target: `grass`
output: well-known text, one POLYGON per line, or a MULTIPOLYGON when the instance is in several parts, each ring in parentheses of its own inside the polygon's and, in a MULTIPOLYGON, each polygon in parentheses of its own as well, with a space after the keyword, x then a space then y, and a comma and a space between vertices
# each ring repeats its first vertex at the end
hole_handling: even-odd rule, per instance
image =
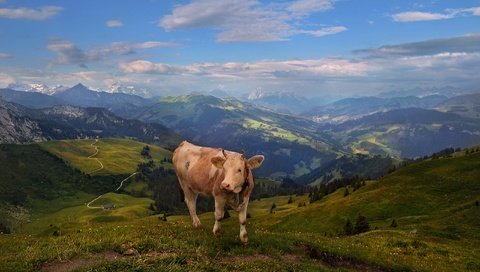
MULTIPOLYGON (((117 138, 108 138, 106 139, 100 139, 96 145, 99 151, 97 155, 92 158, 87 158, 91 155, 95 153, 95 147, 91 145, 96 141, 92 139, 86 140, 72 140, 52 141, 39 143, 44 149, 56 155, 69 163, 73 167, 78 169, 86 173, 91 173, 100 167, 99 163, 94 158, 98 158, 105 168, 92 174, 99 175, 124 174, 134 172, 139 162, 145 162, 149 161, 140 155, 141 149, 148 144, 132 140, 117 138)), ((148 145, 151 149, 150 153, 154 161, 161 162, 165 158, 171 158, 171 152, 160 147, 152 145, 148 145)), ((170 164, 164 164, 168 168, 170 164)))
POLYGON ((238 238, 238 222, 236 212, 230 211, 232 217, 224 220, 221 237, 214 237, 211 232, 213 224, 213 212, 199 215, 205 228, 199 230, 191 228, 190 217, 185 215, 169 216, 167 223, 149 214, 148 206, 151 200, 116 194, 108 194, 96 204, 118 203, 118 209, 113 211, 89 210, 83 204, 62 209, 50 215, 43 215, 25 227, 23 232, 0 236, 0 267, 5 271, 25 271, 41 269, 47 263, 54 266, 69 263, 84 263, 78 271, 156 271, 161 270, 182 271, 186 270, 229 271, 251 270, 256 271, 371 271, 376 269, 392 271, 478 271, 480 267, 480 253, 478 249, 480 238, 480 207, 475 206, 475 201, 480 199, 480 152, 463 156, 427 161, 410 165, 378 181, 371 181, 345 198, 343 188, 317 202, 308 205, 307 196, 293 196, 293 203, 287 204, 289 196, 269 198, 249 202, 250 217, 247 228, 250 240, 249 246, 242 246, 238 238), (338 233, 349 217, 353 223, 359 214, 367 216, 372 230, 359 235, 345 236, 338 233), (117 257, 94 263, 96 257, 109 252, 117 257), (135 249, 138 254, 129 258, 122 254, 129 249, 135 249), (392 219, 396 219, 398 227, 393 229, 389 226, 392 219), (53 231, 58 229, 62 233, 58 236, 52 236, 53 231), (303 201, 307 203, 307 207, 298 207, 303 201), (270 213, 273 202, 277 207, 270 213))

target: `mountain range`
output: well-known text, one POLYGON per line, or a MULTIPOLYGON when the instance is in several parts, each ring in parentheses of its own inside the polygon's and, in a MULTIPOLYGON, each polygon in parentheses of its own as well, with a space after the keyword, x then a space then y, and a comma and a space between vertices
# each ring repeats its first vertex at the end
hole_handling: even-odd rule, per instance
POLYGON ((287 174, 297 176, 316 168, 319 164, 333 159, 338 155, 338 151, 325 139, 321 135, 316 133, 316 124, 308 119, 279 113, 242 102, 234 98, 222 99, 212 96, 197 94, 175 97, 168 97, 145 109, 132 117, 149 123, 160 123, 173 129, 181 135, 192 141, 203 145, 221 147, 232 150, 244 150, 247 154, 264 154, 268 158, 258 171, 261 175, 282 176, 287 174))
POLYGON ((316 104, 300 96, 286 93, 255 92, 245 101, 226 97, 227 93, 219 91, 223 98, 197 93, 173 97, 147 99, 136 95, 92 91, 80 83, 72 87, 48 95, 37 92, 16 91, 11 89, 0 89, 1 107, 0 123, 3 128, 0 141, 16 143, 54 139, 115 136, 130 137, 171 147, 183 138, 201 145, 219 147, 239 151, 244 150, 248 155, 263 154, 268 158, 262 168, 257 170, 260 175, 280 178, 285 176, 298 177, 305 175, 343 156, 351 157, 355 154, 390 156, 398 159, 423 156, 448 147, 463 147, 480 143, 480 126, 478 122, 480 111, 480 94, 472 94, 449 97, 437 94, 420 97, 413 96, 399 97, 365 97, 344 99, 325 105, 309 109, 308 105, 316 104))
POLYGON ((321 123, 342 123, 350 120, 357 119, 362 117, 380 112, 385 112, 397 109, 408 108, 414 108, 431 109, 448 99, 448 97, 439 95, 429 95, 431 96, 420 97, 412 96, 388 98, 374 97, 364 97, 343 99, 330 104, 314 108, 303 113, 302 115, 311 118, 315 121, 321 123))
POLYGON ((129 137, 171 148, 180 142, 181 137, 171 130, 159 124, 146 124, 136 120, 127 120, 117 116, 111 112, 103 108, 87 108, 65 105, 61 105, 48 108, 38 109, 31 109, 17 104, 4 101, 0 99, 0 125, 3 129, 0 133, 0 142, 5 143, 23 143, 43 141, 57 139, 75 139, 89 137, 129 137))
POLYGON ((299 114, 303 112, 307 109, 313 108, 316 104, 320 102, 315 99, 309 99, 300 95, 290 92, 268 92, 257 90, 249 94, 247 98, 247 101, 255 105, 260 106, 279 112, 290 114, 299 114))

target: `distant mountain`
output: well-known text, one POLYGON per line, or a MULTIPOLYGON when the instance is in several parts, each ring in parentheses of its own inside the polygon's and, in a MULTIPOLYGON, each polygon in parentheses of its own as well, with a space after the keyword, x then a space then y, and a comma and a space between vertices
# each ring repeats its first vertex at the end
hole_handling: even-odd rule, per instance
POLYGON ((24 143, 36 141, 42 141, 48 138, 43 132, 38 122, 29 117, 25 108, 19 105, 10 103, 0 99, 0 143, 24 143))
POLYGON ((312 100, 294 93, 288 92, 267 92, 256 90, 249 94, 248 101, 258 106, 262 106, 279 112, 297 114, 303 112, 307 109, 312 108, 315 104, 312 100))
POLYGON ((304 116, 311 118, 317 122, 340 123, 350 120, 358 119, 358 118, 380 112, 386 112, 391 110, 414 107, 418 108, 431 109, 449 98, 445 96, 435 95, 423 97, 410 96, 389 98, 371 97, 349 98, 340 100, 333 103, 315 108, 302 114, 304 116))
POLYGON ((306 119, 278 113, 251 105, 232 98, 222 99, 211 96, 193 94, 177 97, 168 97, 146 109, 133 117, 143 121, 160 123, 174 129, 180 134, 192 141, 203 145, 214 146, 238 151, 245 150, 248 156, 259 153, 266 154, 266 159, 264 165, 256 170, 260 175, 279 176, 291 175, 296 176, 304 174, 319 166, 320 164, 334 159, 338 152, 331 143, 322 138, 321 134, 316 133, 316 123, 306 119))
POLYGON ((61 92, 67 89, 69 87, 65 87, 61 85, 59 85, 52 87, 42 84, 28 84, 12 83, 7 86, 8 89, 16 90, 14 91, 33 92, 37 92, 48 95, 53 95, 53 94, 61 92))
POLYGON ((180 142, 181 137, 169 129, 159 124, 145 124, 136 120, 127 120, 116 116, 107 110, 102 108, 83 108, 71 106, 56 106, 51 108, 39 109, 30 109, 8 102, 0 101, 0 126, 3 130, 0 133, 0 143, 22 143, 42 141, 54 139, 72 139, 90 137, 130 137, 162 146, 172 148, 180 142))
POLYGON ((62 100, 71 105, 83 107, 101 107, 109 110, 120 116, 124 117, 129 116, 133 113, 144 107, 153 104, 150 100, 143 98, 139 96, 120 93, 115 93, 99 92, 88 89, 87 87, 81 84, 78 84, 60 93, 53 94, 53 96, 62 100))
POLYGON ((151 96, 151 95, 146 88, 143 88, 130 85, 124 85, 120 83, 113 83, 106 91, 106 92, 111 93, 120 93, 140 96, 146 98, 151 96))
POLYGON ((451 113, 446 113, 433 110, 414 108, 407 108, 373 114, 356 120, 352 120, 339 124, 322 125, 319 130, 336 140, 342 145, 348 146, 355 153, 377 154, 408 158, 428 155, 439 150, 449 147, 467 147, 480 143, 480 123, 476 120, 467 118, 451 113))
POLYGON ((65 104, 66 102, 59 98, 37 92, 33 92, 17 91, 10 89, 0 89, 0 98, 6 101, 15 103, 31 108, 39 108, 52 107, 52 106, 65 104))
POLYGON ((466 117, 480 119, 480 93, 476 93, 474 94, 470 94, 458 96, 449 99, 443 102, 436 107, 439 111, 453 113, 466 117))
POLYGON ((466 94, 467 90, 459 89, 455 87, 451 86, 445 86, 443 87, 418 87, 407 89, 389 91, 383 92, 377 95, 377 97, 385 98, 389 98, 409 96, 416 96, 421 97, 434 95, 438 95, 450 97, 466 94))

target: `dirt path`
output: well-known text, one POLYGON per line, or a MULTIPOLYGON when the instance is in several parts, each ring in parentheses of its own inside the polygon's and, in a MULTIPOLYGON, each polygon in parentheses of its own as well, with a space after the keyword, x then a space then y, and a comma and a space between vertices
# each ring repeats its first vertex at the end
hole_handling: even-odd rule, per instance
MULTIPOLYGON (((94 158, 92 157, 96 156, 99 152, 98 146, 94 145, 98 143, 98 139, 95 139, 95 142, 91 144, 95 149, 95 153, 89 156, 88 158, 93 159, 94 159, 99 163, 101 167, 89 173, 90 174, 101 170, 105 167, 104 166, 98 158, 94 158)), ((103 196, 103 195, 104 194, 100 195, 91 201, 86 204, 87 208, 92 209, 101 209, 104 207, 102 206, 91 206, 92 203, 99 199, 103 196)), ((119 190, 123 187, 124 182, 132 177, 137 174, 139 173, 135 172, 129 176, 121 181, 119 186, 115 189, 115 192, 119 190)))
POLYGON ((129 176, 121 181, 121 182, 119 186, 115 191, 117 191, 121 189, 123 185, 124 181, 125 181, 137 174, 139 173, 137 172, 135 172, 133 173, 129 176))
MULTIPOLYGON (((102 206, 90 206, 92 203, 99 199, 103 196, 103 195, 104 194, 100 195, 91 201, 86 204, 87 208, 94 209, 101 209, 104 207, 102 206)), ((119 186, 115 190, 115 192, 121 189, 125 181, 137 174, 139 173, 137 171, 126 178, 122 180, 119 186)))
POLYGON ((100 165, 100 168, 94 170, 87 174, 91 174, 101 170, 104 169, 104 166, 101 161, 97 158, 92 158, 95 156, 99 153, 99 151, 98 146, 94 145, 98 143, 98 139, 95 139, 95 142, 90 145, 95 148, 95 153, 91 155, 87 158, 92 159, 93 159, 97 161, 100 165))

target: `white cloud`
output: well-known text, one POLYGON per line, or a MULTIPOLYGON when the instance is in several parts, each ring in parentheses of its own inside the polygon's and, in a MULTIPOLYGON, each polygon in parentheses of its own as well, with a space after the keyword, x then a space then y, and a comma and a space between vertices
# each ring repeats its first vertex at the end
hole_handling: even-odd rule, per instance
POLYGON ((63 39, 51 39, 48 43, 47 48, 51 51, 57 54, 56 58, 51 64, 63 64, 67 65, 71 64, 86 68, 86 64, 104 59, 112 55, 123 55, 134 54, 139 49, 143 50, 147 49, 171 47, 179 46, 177 44, 172 42, 154 41, 150 41, 138 43, 126 42, 114 42, 108 45, 89 50, 83 50, 77 47, 77 45, 71 41, 63 39))
POLYGON ((17 19, 34 20, 38 21, 45 20, 54 16, 63 10, 63 7, 53 6, 46 6, 37 10, 28 8, 0 8, 0 17, 4 17, 10 19, 17 19))
POLYGON ((141 73, 154 74, 170 74, 177 73, 183 69, 181 68, 167 64, 156 64, 149 61, 143 60, 134 61, 125 63, 120 63, 119 66, 120 69, 127 73, 138 73, 143 74, 141 73))
POLYGON ((122 27, 123 26, 123 22, 119 20, 108 20, 106 23, 107 27, 114 28, 122 27))
POLYGON ((472 7, 474 8, 465 9, 465 12, 469 12, 474 15, 476 16, 480 16, 480 7, 472 7))
POLYGON ((323 11, 333 8, 333 1, 327 0, 299 0, 283 4, 263 4, 256 0, 226 0, 222 1, 210 0, 196 0, 187 4, 178 6, 174 9, 170 15, 165 16, 159 21, 158 25, 162 27, 167 31, 171 31, 179 29, 210 28, 219 31, 217 37, 217 41, 222 42, 262 42, 283 40, 300 33, 318 36, 319 32, 303 30, 297 26, 301 24, 300 19, 316 12, 323 11))
POLYGON ((73 64, 78 65, 82 67, 86 67, 86 64, 92 61, 95 61, 99 59, 99 55, 94 52, 85 52, 77 47, 73 42, 67 40, 61 39, 51 39, 48 43, 47 48, 51 51, 57 54, 56 58, 52 64, 73 64))
POLYGON ((352 76, 361 76, 366 74, 370 69, 365 62, 342 59, 327 58, 327 59, 275 61, 266 60, 253 63, 232 62, 222 63, 200 63, 184 66, 177 66, 161 63, 155 63, 145 60, 138 60, 119 64, 120 69, 127 73, 148 73, 177 75, 190 76, 200 76, 220 78, 261 79, 281 79, 291 77, 299 77, 320 76, 329 77, 352 76))
POLYGON ((2 53, 0 53, 0 59, 5 59, 14 58, 15 56, 10 54, 2 53))
POLYGON ((299 33, 308 34, 317 37, 322 37, 324 36, 336 34, 348 30, 346 27, 342 26, 336 26, 334 27, 329 27, 323 28, 319 30, 301 30, 297 32, 299 33))
POLYGON ((5 87, 12 83, 15 83, 15 78, 8 74, 9 73, 4 73, 0 72, 0 87, 5 87))
POLYGON ((393 20, 397 22, 410 22, 425 21, 440 20, 451 19, 460 16, 466 16, 471 15, 480 16, 480 7, 471 7, 473 8, 459 9, 447 9, 442 13, 437 13, 416 11, 412 11, 397 13, 392 16, 393 20))
POLYGON ((179 44, 173 42, 153 41, 148 41, 146 42, 137 43, 127 42, 113 42, 110 44, 99 49, 97 49, 97 53, 105 55, 110 54, 134 54, 136 49, 149 49, 158 48, 177 47, 179 44))
POLYGON ((428 13, 430 12, 418 12, 414 11, 416 12, 404 12, 395 14, 392 16, 395 22, 406 22, 425 21, 438 20, 449 19, 453 18, 453 14, 428 13))
POLYGON ((325 11, 333 8, 333 0, 299 0, 292 2, 287 8, 287 10, 293 13, 294 15, 299 16, 304 16, 310 14, 314 12, 325 11))

